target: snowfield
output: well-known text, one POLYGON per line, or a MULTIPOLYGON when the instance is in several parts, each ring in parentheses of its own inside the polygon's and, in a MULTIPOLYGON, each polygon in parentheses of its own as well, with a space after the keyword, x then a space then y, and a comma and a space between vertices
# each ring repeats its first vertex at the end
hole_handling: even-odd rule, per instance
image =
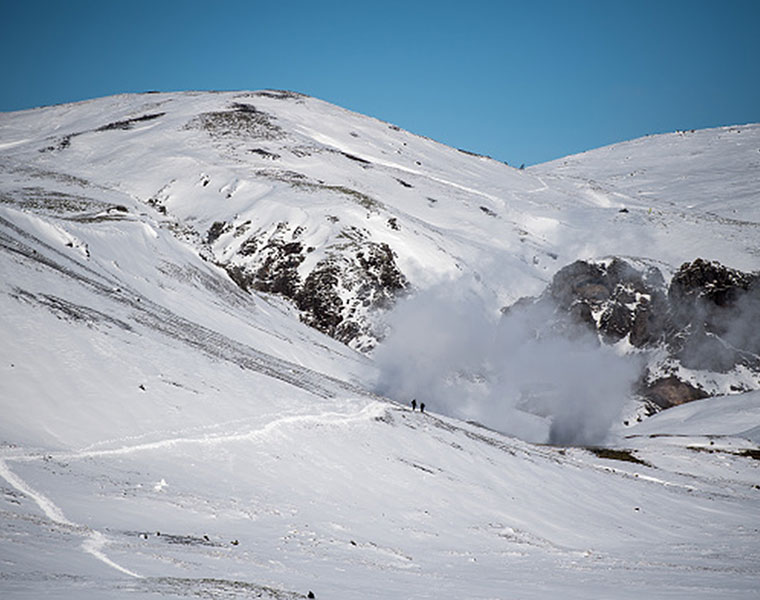
MULTIPOLYGON (((552 416, 504 397, 513 436, 494 430, 495 404, 464 417, 442 401, 412 412, 407 396, 384 397, 377 382, 389 372, 370 350, 394 322, 391 295, 455 299, 469 331, 486 331, 500 308, 524 296, 539 294, 559 269, 577 259, 624 256, 659 264, 666 275, 698 256, 747 271, 758 271, 760 244, 760 125, 651 136, 523 170, 438 144, 395 127, 298 94, 266 91, 127 95, 0 115, 0 595, 4 598, 307 598, 579 598, 757 598, 760 573, 760 391, 686 403, 643 419, 617 417, 603 447, 562 447, 524 441, 521 429, 546 430, 552 416), (341 329, 302 308, 331 280, 343 311, 327 315, 357 327, 341 329)), ((428 346, 448 343, 451 327, 441 299, 432 325, 413 312, 410 330, 428 346)), ((477 373, 460 373, 472 394, 477 399, 485 387, 477 373)))

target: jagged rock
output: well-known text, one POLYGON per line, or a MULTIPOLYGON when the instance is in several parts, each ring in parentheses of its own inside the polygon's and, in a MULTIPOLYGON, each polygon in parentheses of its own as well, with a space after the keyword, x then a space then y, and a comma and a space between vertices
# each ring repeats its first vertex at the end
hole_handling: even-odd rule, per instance
POLYGON ((370 244, 357 254, 357 259, 364 271, 365 279, 375 284, 369 288, 373 293, 369 304, 374 307, 388 307, 398 292, 406 287, 406 279, 396 265, 392 249, 385 243, 379 244, 370 244))
POLYGON ((633 311, 627 308, 625 304, 618 302, 614 302, 601 314, 599 328, 608 340, 613 341, 618 341, 630 333, 634 319, 633 311))
POLYGON ((224 222, 214 222, 207 232, 206 237, 206 244, 210 245, 214 243, 220 236, 231 228, 231 226, 224 222))
POLYGON ((599 298, 608 296, 609 292, 603 284, 604 278, 604 271, 598 265, 579 260, 561 269, 555 276, 548 290, 551 297, 560 308, 568 308, 580 300, 595 300, 599 298))
POLYGON ((319 263, 305 281, 301 291, 296 296, 296 303, 303 312, 304 322, 349 345, 360 338, 366 338, 356 347, 368 351, 374 344, 376 337, 367 316, 374 310, 388 308, 392 305, 396 297, 407 286, 406 279, 396 265, 393 252, 387 244, 380 244, 360 238, 354 241, 355 251, 352 255, 344 248, 342 253, 334 253, 319 263))
POLYGON ((591 308, 586 302, 578 302, 569 307, 569 314, 573 324, 582 325, 588 325, 592 330, 595 326, 595 322, 591 308))
POLYGON ((343 303, 338 293, 340 280, 338 266, 329 262, 318 266, 306 278, 301 289, 294 297, 298 308, 305 313, 302 321, 329 335, 335 336, 336 331, 342 320, 343 303))
MULTIPOLYGON (((548 288, 538 299, 523 299, 508 309, 502 310, 506 314, 533 304, 549 306, 546 314, 554 315, 540 327, 548 327, 552 332, 574 340, 586 331, 595 334, 599 342, 611 344, 626 340, 636 349, 648 351, 640 383, 640 393, 658 407, 663 408, 727 391, 726 378, 721 385, 714 382, 705 389, 696 384, 696 373, 710 373, 727 377, 739 367, 748 369, 756 378, 755 388, 760 388, 760 280, 759 274, 743 272, 700 259, 681 265, 668 286, 659 269, 642 261, 634 263, 618 258, 598 262, 576 261, 557 272, 548 288), (672 374, 679 365, 684 368, 678 377, 672 374)), ((728 388, 746 390, 745 378, 728 388)))
POLYGON ((298 242, 283 243, 277 240, 273 240, 262 249, 261 254, 263 259, 254 279, 254 286, 256 290, 280 294, 290 298, 294 297, 300 286, 300 277, 298 273, 298 267, 304 259, 303 246, 298 242))
MULTIPOLYGON (((370 350, 378 340, 371 323, 371 313, 376 310, 389 308, 407 285, 406 278, 396 265, 393 250, 386 244, 372 241, 366 231, 356 227, 343 228, 339 235, 340 243, 322 249, 323 258, 307 270, 302 269, 306 256, 316 251, 317 247, 305 245, 306 227, 280 222, 268 231, 256 230, 238 246, 238 250, 232 257, 220 262, 233 280, 242 288, 277 294, 292 300, 300 311, 303 322, 359 350, 370 350)), ((223 235, 232 230, 232 226, 214 223, 207 236, 207 250, 223 235)))
POLYGON ((760 362, 760 337, 757 333, 757 324, 760 320, 760 276, 726 267, 717 262, 709 262, 699 258, 691 263, 684 263, 673 277, 668 290, 671 327, 677 333, 668 339, 671 350, 685 367, 726 373, 740 364, 755 369, 760 362))
POLYGON ((663 339, 667 318, 667 307, 665 296, 660 292, 656 290, 652 294, 650 299, 642 298, 632 320, 628 339, 632 346, 639 348, 652 347, 663 339))
POLYGON ((710 262, 698 258, 691 263, 684 263, 673 277, 668 292, 671 303, 687 309, 692 308, 700 301, 705 307, 724 307, 728 308, 736 304, 739 297, 748 291, 758 279, 757 275, 745 273, 724 266, 716 261, 710 262))
POLYGON ((664 303, 664 279, 655 267, 637 269, 622 259, 614 258, 608 264, 577 261, 561 269, 556 275, 542 299, 553 301, 560 313, 566 312, 574 323, 587 325, 591 331, 599 332, 609 342, 616 342, 626 337, 636 328, 631 343, 640 347, 656 343, 662 336, 662 320, 653 316, 658 312, 666 310, 664 303))
POLYGON ((673 277, 668 292, 668 297, 673 309, 672 317, 676 325, 681 326, 697 322, 704 325, 707 330, 722 335, 731 329, 730 324, 736 310, 744 312, 758 311, 760 307, 760 275, 743 272, 726 267, 717 262, 708 262, 699 258, 691 263, 684 263, 673 277))

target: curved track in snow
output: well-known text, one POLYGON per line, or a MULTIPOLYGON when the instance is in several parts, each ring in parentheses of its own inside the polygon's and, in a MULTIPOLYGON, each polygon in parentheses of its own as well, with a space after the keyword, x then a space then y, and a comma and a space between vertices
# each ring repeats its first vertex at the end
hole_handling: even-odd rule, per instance
POLYGON ((0 476, 18 491, 33 500, 48 519, 80 535, 85 538, 81 546, 83 550, 108 566, 122 573, 135 578, 141 578, 142 576, 120 565, 111 559, 103 552, 108 543, 107 537, 99 531, 90 528, 73 522, 66 518, 63 512, 55 503, 42 493, 34 489, 8 467, 6 460, 0 459, 0 476))

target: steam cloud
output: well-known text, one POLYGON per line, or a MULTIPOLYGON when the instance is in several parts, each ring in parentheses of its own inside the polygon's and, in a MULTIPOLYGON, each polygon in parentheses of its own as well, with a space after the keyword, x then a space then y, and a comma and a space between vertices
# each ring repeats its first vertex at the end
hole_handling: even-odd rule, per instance
POLYGON ((446 285, 423 292, 398 304, 388 317, 389 334, 374 354, 380 371, 375 390, 406 404, 413 398, 434 410, 460 419, 476 421, 494 429, 529 441, 568 445, 589 445, 603 443, 613 422, 619 415, 639 372, 639 366, 634 359, 618 356, 589 333, 570 337, 554 332, 546 325, 551 319, 551 308, 535 304, 511 309, 506 316, 490 309, 470 285, 446 285))

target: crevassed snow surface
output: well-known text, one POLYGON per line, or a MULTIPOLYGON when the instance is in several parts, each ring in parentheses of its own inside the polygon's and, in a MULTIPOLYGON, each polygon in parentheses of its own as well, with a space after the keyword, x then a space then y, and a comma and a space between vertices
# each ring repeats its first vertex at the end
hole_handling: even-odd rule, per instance
MULTIPOLYGON (((752 126, 646 138, 520 172, 484 157, 472 156, 310 98, 274 94, 192 93, 121 96, 0 116, 0 524, 0 594, 4 598, 206 597, 337 598, 756 598, 760 573, 759 392, 683 405, 614 433, 616 453, 531 444, 429 411, 424 415, 366 391, 376 374, 371 360, 301 324, 290 307, 275 297, 242 293, 217 266, 201 258, 193 239, 221 220, 255 229, 283 220, 305 226, 317 250, 336 235, 327 216, 366 230, 395 249, 400 267, 419 290, 466 273, 503 303, 539 291, 556 270, 573 259, 610 254, 641 256, 672 266, 701 255, 742 269, 756 269, 760 239, 757 221, 759 127, 752 126), (199 115, 225 110, 232 102, 249 103, 272 118, 257 132, 210 133, 193 125, 199 115), (309 178, 312 187, 293 187, 288 170, 309 178), (355 190, 374 201, 361 203, 341 189, 355 190), (629 181, 617 166, 624 159, 631 165, 629 181)), ((235 250, 234 230, 218 239, 218 253, 235 250)))

